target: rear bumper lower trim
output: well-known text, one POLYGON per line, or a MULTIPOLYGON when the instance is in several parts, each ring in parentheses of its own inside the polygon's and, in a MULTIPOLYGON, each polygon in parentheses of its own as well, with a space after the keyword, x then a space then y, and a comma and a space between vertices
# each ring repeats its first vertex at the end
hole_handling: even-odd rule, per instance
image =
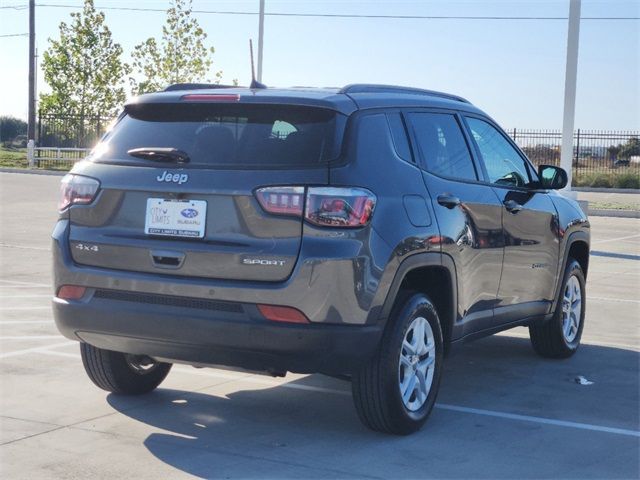
POLYGON ((53 308, 56 324, 61 333, 70 339, 79 340, 104 349, 144 355, 180 363, 230 366, 254 370, 337 374, 352 373, 365 364, 375 352, 382 334, 382 326, 300 325, 275 324, 256 318, 252 312, 255 306, 242 306, 244 314, 122 301, 93 297, 88 300, 75 302, 54 299, 53 308))

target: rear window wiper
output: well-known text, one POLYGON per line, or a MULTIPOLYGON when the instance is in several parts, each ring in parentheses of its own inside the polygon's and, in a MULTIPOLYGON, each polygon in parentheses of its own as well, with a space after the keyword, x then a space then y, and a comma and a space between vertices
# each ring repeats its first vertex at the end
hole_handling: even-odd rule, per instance
POLYGON ((127 153, 132 156, 149 160, 161 162, 169 162, 186 163, 190 161, 189 155, 185 152, 175 148, 159 147, 144 147, 127 150, 127 153))

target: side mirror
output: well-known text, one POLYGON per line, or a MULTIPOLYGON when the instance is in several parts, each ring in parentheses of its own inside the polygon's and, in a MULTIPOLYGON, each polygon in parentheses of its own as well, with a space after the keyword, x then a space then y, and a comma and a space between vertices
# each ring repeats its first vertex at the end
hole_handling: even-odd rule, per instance
POLYGON ((556 190, 563 189, 568 184, 568 177, 566 171, 562 168, 550 165, 539 165, 538 172, 540 179, 541 187, 545 189, 551 189, 556 190))

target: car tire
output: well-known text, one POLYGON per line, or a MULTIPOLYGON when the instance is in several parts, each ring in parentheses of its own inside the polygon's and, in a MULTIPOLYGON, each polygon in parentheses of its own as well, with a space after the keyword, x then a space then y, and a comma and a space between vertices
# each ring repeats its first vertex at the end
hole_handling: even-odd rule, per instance
POLYGON ((579 346, 584 326, 585 308, 585 278, 581 266, 576 260, 569 257, 558 296, 556 309, 551 319, 543 324, 529 326, 530 337, 533 348, 539 355, 548 358, 568 358, 576 352, 579 346))
POLYGON ((165 379, 171 368, 172 364, 152 361, 146 357, 132 355, 101 349, 82 342, 80 346, 82 360, 86 373, 96 386, 104 390, 118 394, 133 395, 145 394, 152 391, 165 379))
POLYGON ((374 430, 390 434, 405 435, 415 432, 422 427, 434 406, 439 386, 443 363, 443 342, 441 326, 436 308, 425 294, 414 293, 404 296, 394 307, 377 353, 364 368, 355 374, 352 379, 352 390, 355 406, 360 420, 368 427, 374 430))

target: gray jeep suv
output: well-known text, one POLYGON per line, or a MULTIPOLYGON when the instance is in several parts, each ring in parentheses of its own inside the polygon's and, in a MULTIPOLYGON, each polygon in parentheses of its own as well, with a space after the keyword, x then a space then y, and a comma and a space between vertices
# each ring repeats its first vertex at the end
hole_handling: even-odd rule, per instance
POLYGON ((134 98, 85 161, 78 163, 62 182, 60 216, 53 232, 55 297, 52 304, 58 329, 67 337, 79 341, 85 370, 96 386, 118 394, 142 394, 157 388, 175 362, 197 366, 222 365, 279 375, 316 372, 350 378, 356 410, 367 427, 403 435, 419 429, 434 406, 446 352, 464 341, 527 324, 534 350, 545 357, 567 357, 577 351, 584 323, 586 278, 589 258, 589 221, 576 203, 554 192, 566 185, 566 172, 554 166, 535 167, 492 119, 461 97, 426 90, 376 85, 352 85, 339 89, 218 88, 204 85, 174 85, 164 91, 134 98))

